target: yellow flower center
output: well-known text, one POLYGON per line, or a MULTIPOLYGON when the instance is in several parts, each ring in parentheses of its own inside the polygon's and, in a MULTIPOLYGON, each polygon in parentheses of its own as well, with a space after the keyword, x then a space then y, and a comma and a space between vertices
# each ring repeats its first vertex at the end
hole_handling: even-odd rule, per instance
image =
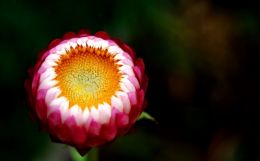
POLYGON ((111 103, 111 98, 120 87, 119 84, 121 74, 119 73, 118 66, 112 56, 105 50, 99 48, 76 46, 75 50, 72 46, 69 51, 65 54, 61 56, 55 68, 55 72, 57 73, 57 77, 54 79, 58 81, 57 87, 58 85, 61 90, 60 96, 65 96, 69 101, 69 107, 78 104, 82 109, 89 108, 92 106, 98 107, 99 104, 106 103, 111 103))

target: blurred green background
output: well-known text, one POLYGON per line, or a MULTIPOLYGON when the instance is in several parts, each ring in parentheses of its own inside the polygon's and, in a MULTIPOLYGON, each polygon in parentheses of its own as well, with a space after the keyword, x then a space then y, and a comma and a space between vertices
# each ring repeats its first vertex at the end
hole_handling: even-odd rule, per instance
POLYGON ((259 6, 256 1, 195 0, 139 0, 80 1, 64 0, 54 1, 48 0, 40 1, 30 0, 26 1, 10 0, 0 0, 0 64, 1 86, 0 161, 71 161, 66 145, 52 143, 47 134, 39 131, 37 124, 29 119, 27 103, 23 83, 27 75, 27 69, 34 64, 37 53, 53 39, 61 36, 68 31, 77 31, 83 28, 87 28, 93 33, 100 30, 107 31, 110 35, 121 39, 135 49, 138 56, 144 59, 149 79, 149 85, 147 93, 148 105, 146 111, 157 119, 158 124, 144 120, 137 122, 135 126, 127 136, 121 137, 113 143, 101 148, 99 157, 100 161, 209 161, 260 161, 260 113, 258 109, 260 104, 259 73, 260 35, 259 6))

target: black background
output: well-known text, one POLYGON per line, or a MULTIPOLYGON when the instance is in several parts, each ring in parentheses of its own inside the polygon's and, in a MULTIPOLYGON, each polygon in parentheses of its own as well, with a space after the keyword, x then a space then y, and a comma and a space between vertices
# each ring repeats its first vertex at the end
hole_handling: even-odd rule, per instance
POLYGON ((23 85, 24 81, 27 77, 27 69, 34 64, 37 53, 53 39, 61 36, 68 31, 76 32, 85 27, 93 33, 102 30, 107 32, 113 37, 119 38, 130 45, 136 52, 138 57, 143 57, 146 67, 146 71, 149 77, 149 86, 146 96, 148 103, 146 111, 156 118, 158 124, 144 120, 137 122, 130 134, 120 138, 112 144, 102 147, 100 151, 99 160, 174 161, 260 161, 259 107, 260 103, 259 84, 259 67, 260 41, 259 6, 256 1, 194 0, 143 0, 78 1, 65 0, 51 1, 30 1, 0 0, 0 72, 1 77, 0 86, 1 91, 0 140, 0 160, 30 160, 34 161, 71 160, 66 147, 51 142, 47 134, 39 131, 37 124, 29 120, 26 94, 23 85))

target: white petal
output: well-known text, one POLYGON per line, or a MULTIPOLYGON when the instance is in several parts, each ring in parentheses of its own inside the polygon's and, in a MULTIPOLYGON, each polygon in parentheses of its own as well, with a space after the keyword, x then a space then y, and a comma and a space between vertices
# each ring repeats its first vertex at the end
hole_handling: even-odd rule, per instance
POLYGON ((73 47, 75 49, 77 45, 77 43, 70 41, 68 43, 70 47, 73 47))
POLYGON ((121 65, 125 65, 125 63, 121 60, 120 60, 115 64, 121 65))
POLYGON ((41 82, 48 78, 49 80, 54 79, 57 75, 54 70, 54 68, 49 68, 47 69, 46 69, 44 73, 41 74, 40 78, 40 82, 41 82))
POLYGON ((70 114, 74 116, 77 116, 80 110, 79 109, 81 108, 77 105, 75 105, 71 107, 70 110, 70 114))
POLYGON ((65 43, 64 46, 65 50, 70 51, 70 47, 71 47, 69 42, 65 43))
POLYGON ((47 92, 45 97, 45 101, 46 103, 50 102, 58 96, 61 92, 59 88, 57 87, 52 87, 54 88, 50 88, 47 92))
POLYGON ((100 38, 95 38, 94 41, 95 39, 94 43, 95 41, 94 45, 96 49, 97 48, 107 49, 108 45, 108 42, 100 38))
POLYGON ((107 41, 100 41, 101 45, 102 50, 103 49, 107 49, 109 44, 107 41))
POLYGON ((86 123, 89 118, 89 112, 90 114, 88 107, 84 107, 86 108, 84 109, 82 117, 83 117, 83 122, 86 123))
POLYGON ((82 41, 82 46, 85 47, 86 47, 88 39, 87 37, 84 37, 79 39, 82 41))
POLYGON ((51 113, 60 108, 61 103, 66 101, 66 98, 64 97, 61 97, 57 98, 50 102, 45 102, 49 105, 47 105, 48 109, 47 111, 47 115, 48 117, 51 113))
POLYGON ((98 106, 99 114, 99 122, 102 124, 108 123, 110 119, 111 115, 111 110, 110 106, 106 103, 107 104, 101 104, 98 106))
POLYGON ((116 92, 116 95, 120 98, 121 98, 123 105, 123 111, 127 114, 130 112, 131 106, 129 98, 127 94, 128 93, 120 92, 116 92))
POLYGON ((127 58, 121 61, 126 65, 130 65, 129 66, 133 67, 134 65, 132 61, 133 60, 131 60, 127 58))
POLYGON ((57 98, 51 101, 52 102, 47 102, 49 106, 58 106, 63 102, 67 100, 65 97, 61 97, 57 98))
POLYGON ((124 92, 128 93, 129 91, 129 90, 123 82, 120 82, 119 85, 120 85, 120 89, 124 92))
POLYGON ((61 101, 60 107, 61 115, 62 123, 65 122, 69 115, 69 108, 68 110, 69 106, 69 102, 66 98, 62 103, 61 101))
POLYGON ((131 67, 127 65, 122 65, 124 66, 119 67, 119 70, 126 74, 130 76, 134 76, 134 73, 132 67, 131 67))
POLYGON ((93 42, 95 41, 90 39, 87 41, 87 45, 90 47, 94 47, 95 42, 93 42))
POLYGON ((116 60, 122 60, 126 59, 124 55, 123 57, 123 54, 115 54, 117 55, 113 58, 116 60))
POLYGON ((58 82, 59 81, 46 79, 42 82, 41 83, 38 88, 38 90, 43 89, 47 89, 55 86, 58 82))
POLYGON ((134 65, 132 61, 128 59, 125 59, 117 61, 117 64, 120 65, 127 65, 131 67, 135 66, 134 65))
POLYGON ((102 39, 96 38, 94 40, 93 46, 96 48, 101 48, 101 43, 102 39))
POLYGON ((61 45, 60 45, 56 47, 57 49, 55 53, 58 55, 62 55, 66 54, 65 46, 67 45, 63 44, 61 45))
POLYGON ((109 46, 108 51, 111 55, 115 55, 121 53, 122 53, 122 51, 119 47, 115 46, 109 46))
POLYGON ((112 107, 114 107, 120 111, 121 113, 123 110, 123 103, 122 102, 118 97, 112 96, 111 101, 112 107))
POLYGON ((121 79, 121 82, 124 83, 124 84, 129 91, 131 92, 136 91, 135 86, 126 78, 121 79))
POLYGON ((84 43, 80 37, 78 40, 77 38, 77 44, 83 46, 83 42, 84 43))
POLYGON ((59 60, 60 56, 61 55, 55 54, 51 54, 47 56, 46 60, 51 60, 55 62, 55 61, 59 60))
POLYGON ((140 89, 140 85, 139 82, 136 77, 132 76, 127 78, 129 79, 128 80, 134 85, 136 89, 140 89))
POLYGON ((82 111, 81 107, 77 106, 79 105, 75 105, 70 108, 70 113, 73 117, 74 116, 75 119, 77 124, 80 125, 82 122, 82 111))
POLYGON ((97 109, 95 108, 97 107, 92 106, 90 110, 90 114, 94 120, 98 122, 99 120, 98 121, 99 117, 99 113, 97 109))
POLYGON ((52 60, 45 60, 41 66, 42 67, 47 69, 51 67, 53 67, 57 65, 57 63, 52 60))

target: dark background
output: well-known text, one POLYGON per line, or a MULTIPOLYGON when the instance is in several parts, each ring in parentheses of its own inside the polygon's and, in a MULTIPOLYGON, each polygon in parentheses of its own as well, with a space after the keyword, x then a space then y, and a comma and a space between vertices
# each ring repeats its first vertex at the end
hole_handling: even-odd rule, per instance
POLYGON ((47 134, 39 131, 37 124, 29 119, 25 93, 23 83, 27 75, 27 69, 34 64, 37 53, 53 39, 62 36, 65 32, 72 31, 76 32, 82 28, 87 28, 93 33, 100 30, 107 31, 110 35, 121 39, 135 49, 138 56, 144 59, 149 80, 147 95, 148 105, 146 111, 157 119, 158 124, 148 121, 140 120, 128 135, 120 138, 112 144, 102 147, 100 151, 100 160, 147 161, 260 161, 260 140, 259 125, 260 121, 259 112, 260 98, 259 83, 260 25, 257 1, 198 0, 144 0, 140 1, 136 0, 80 1, 65 0, 53 1, 48 0, 40 1, 30 1, 0 0, 0 89, 1 93, 0 138, 0 161, 46 161, 71 160, 66 146, 52 143, 47 134))

